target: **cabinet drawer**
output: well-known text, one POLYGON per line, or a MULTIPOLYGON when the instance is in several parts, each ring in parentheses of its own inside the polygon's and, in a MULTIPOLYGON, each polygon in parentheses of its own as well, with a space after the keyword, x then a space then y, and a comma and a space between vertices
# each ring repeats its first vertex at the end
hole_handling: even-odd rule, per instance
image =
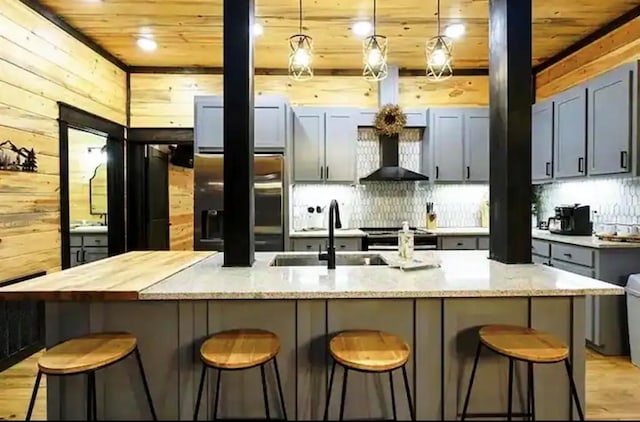
POLYGON ((538 255, 540 256, 549 258, 550 256, 550 248, 551 246, 549 242, 533 239, 532 242, 532 254, 538 255))
POLYGON ((70 246, 74 247, 78 247, 82 246, 82 235, 77 235, 71 234, 70 237, 70 246))
POLYGON ((88 236, 84 236, 84 238, 83 243, 85 247, 107 247, 108 245, 108 238, 107 236, 95 235, 92 235, 88 236))
POLYGON ((326 243, 326 239, 318 238, 296 238, 292 240, 292 247, 293 251, 318 252, 320 247, 324 251, 326 243))
POLYGON ((337 252, 346 251, 360 251, 362 248, 362 242, 361 238, 337 238, 335 241, 335 247, 337 252))
POLYGON ((549 265, 549 257, 546 257, 538 255, 532 254, 532 262, 535 264, 549 265))
POLYGON ((554 259, 552 259, 551 264, 553 267, 570 272, 580 275, 588 277, 593 278, 595 277, 594 270, 590 268, 554 259))
POLYGON ((592 249, 554 243, 551 247, 551 254, 552 258, 558 260, 588 267, 594 267, 594 252, 592 249))
POLYGON ((473 250, 477 249, 477 237, 445 237, 441 239, 441 249, 446 250, 473 250))
POLYGON ((478 249, 481 250, 489 250, 490 245, 490 241, 489 236, 481 236, 483 237, 478 237, 478 249))

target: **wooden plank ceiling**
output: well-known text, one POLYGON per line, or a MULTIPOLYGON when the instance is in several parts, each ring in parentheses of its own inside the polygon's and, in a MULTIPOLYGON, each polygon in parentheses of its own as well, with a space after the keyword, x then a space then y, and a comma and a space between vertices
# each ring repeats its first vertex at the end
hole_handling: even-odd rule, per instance
MULTIPOLYGON (((128 65, 137 66, 222 66, 222 0, 41 0, 44 4, 128 65), (143 27, 151 30, 158 44, 158 49, 151 53, 140 50, 136 45, 136 39, 143 27)), ((533 65, 539 64, 638 5, 638 0, 533 0, 534 32, 533 65)), ((315 67, 326 69, 356 69, 361 67, 361 42, 350 30, 354 21, 371 18, 373 0, 305 0, 303 30, 314 38, 315 52, 315 67)), ((378 34, 389 36, 389 62, 404 68, 419 69, 424 66, 424 41, 436 33, 436 0, 378 0, 378 34)), ((298 0, 255 0, 257 21, 264 26, 264 34, 256 40, 255 65, 262 68, 287 68, 287 38, 298 31, 298 0)), ((488 64, 488 0, 441 0, 443 26, 454 21, 466 24, 467 34, 454 46, 454 68, 486 68, 488 64)))

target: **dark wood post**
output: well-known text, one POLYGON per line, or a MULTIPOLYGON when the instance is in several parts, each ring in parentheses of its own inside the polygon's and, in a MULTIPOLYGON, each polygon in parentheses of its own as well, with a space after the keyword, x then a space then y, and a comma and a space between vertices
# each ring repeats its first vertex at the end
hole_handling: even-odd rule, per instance
POLYGON ((254 111, 253 107, 254 89, 253 37, 252 30, 254 19, 254 0, 224 0, 223 16, 224 30, 224 91, 224 221, 223 225, 224 245, 224 265, 246 267, 254 263, 254 203, 253 180, 254 152, 254 111))
POLYGON ((490 0, 489 33, 490 127, 490 258, 506 263, 531 263, 531 105, 533 96, 531 79, 532 71, 532 0, 490 0))

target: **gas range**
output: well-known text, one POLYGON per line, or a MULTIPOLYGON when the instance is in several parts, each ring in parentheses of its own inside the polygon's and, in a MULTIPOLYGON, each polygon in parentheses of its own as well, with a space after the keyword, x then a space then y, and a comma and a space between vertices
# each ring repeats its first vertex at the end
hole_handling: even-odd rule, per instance
MULTIPOLYGON (((402 228, 398 227, 379 227, 373 228, 369 227, 359 228, 368 234, 364 241, 365 250, 373 251, 398 250, 398 231, 402 228)), ((413 227, 409 228, 414 232, 414 250, 432 250, 437 249, 437 235, 426 230, 413 227)))

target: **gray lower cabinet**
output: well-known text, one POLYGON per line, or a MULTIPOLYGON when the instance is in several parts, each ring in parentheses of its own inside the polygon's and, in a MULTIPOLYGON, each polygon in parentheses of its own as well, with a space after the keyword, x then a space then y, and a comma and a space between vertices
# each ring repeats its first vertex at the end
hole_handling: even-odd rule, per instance
POLYGON ((627 65, 606 73, 588 83, 588 115, 587 142, 588 148, 589 174, 595 175, 604 174, 625 173, 631 171, 631 150, 633 125, 637 123, 637 119, 632 118, 632 105, 635 96, 633 92, 633 79, 636 75, 636 67, 627 65))
MULTIPOLYGON (((625 286, 628 276, 640 272, 640 249, 597 249, 584 247, 563 243, 533 239, 532 250, 532 262, 549 266, 584 276, 609 282, 621 286, 625 286)), ((626 310, 624 296, 587 296, 585 315, 587 344, 594 349, 606 355, 623 355, 628 354, 628 338, 626 310)))
MULTIPOLYGON (((405 127, 412 128, 410 127, 424 128, 428 126, 427 121, 427 109, 404 109, 403 111, 407 119, 405 127)), ((374 126, 375 118, 379 110, 371 108, 361 109, 358 116, 358 126, 366 127, 370 127, 374 126)))
MULTIPOLYGON (((289 108, 285 97, 277 96, 261 96, 255 99, 254 108, 254 149, 259 150, 284 150, 286 143, 286 125, 289 108)), ((201 151, 206 150, 219 151, 223 149, 223 96, 195 96, 195 103, 194 139, 196 150, 201 151)))
MULTIPOLYGON (((301 252, 316 252, 320 250, 325 251, 328 244, 328 239, 324 238, 308 238, 291 238, 291 250, 301 252)), ((362 251, 362 238, 336 238, 335 241, 336 252, 345 251, 362 251)))
POLYGON ((108 234, 70 234, 71 239, 70 243, 71 247, 70 252, 70 265, 72 267, 100 260, 108 257, 108 234))
POLYGON ((294 109, 293 144, 294 155, 293 170, 295 182, 310 182, 321 181, 354 183, 357 178, 357 164, 356 160, 358 113, 356 108, 299 107, 294 109))
POLYGON ((489 250, 489 236, 438 236, 438 249, 445 250, 489 250))
POLYGON ((563 92, 555 97, 554 114, 554 170, 556 178, 583 176, 586 174, 586 163, 587 89, 584 84, 563 92))
POLYGON ((532 180, 537 181, 549 180, 553 178, 553 141, 554 129, 553 125, 554 111, 554 105, 553 100, 548 100, 532 105, 532 180))

